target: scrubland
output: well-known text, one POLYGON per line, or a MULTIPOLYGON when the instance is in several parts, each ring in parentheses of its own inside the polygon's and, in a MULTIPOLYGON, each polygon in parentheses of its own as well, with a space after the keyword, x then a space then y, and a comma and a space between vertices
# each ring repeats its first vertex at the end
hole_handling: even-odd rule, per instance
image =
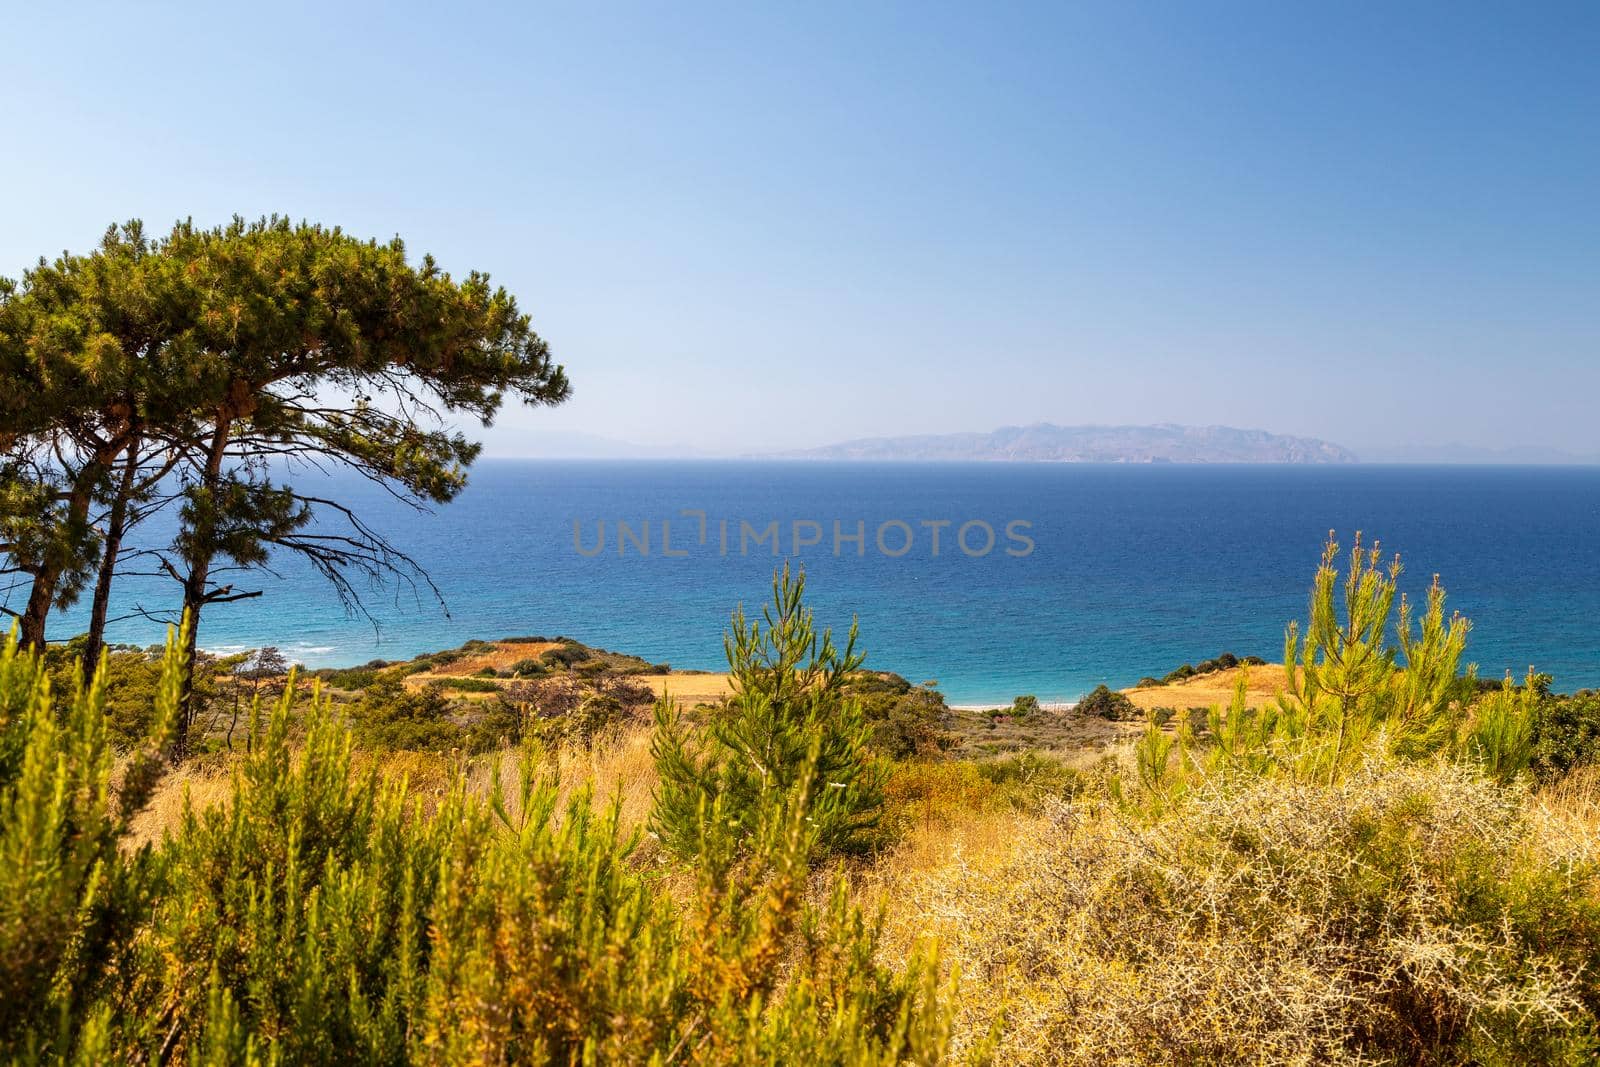
POLYGON ((1330 545, 1315 579, 1310 618, 1287 633, 1282 664, 1233 665, 1096 704, 1117 717, 1097 727, 1026 705, 963 717, 904 679, 864 672, 850 642, 818 634, 786 575, 764 620, 734 620, 727 700, 672 705, 637 679, 662 672, 548 641, 527 658, 490 650, 499 690, 471 701, 381 678, 423 673, 395 664, 270 687, 232 743, 172 765, 162 746, 176 691, 172 656, 156 660, 145 714, 132 714, 104 690, 51 695, 49 665, 8 648, 1 662, 0 1038, 16 1060, 777 1063, 1592 1063, 1600 1049, 1600 697, 1552 694, 1542 676, 1485 685, 1464 668, 1466 621, 1446 614, 1440 588, 1419 605, 1397 600, 1395 574, 1359 546, 1343 566, 1330 545), (1043 751, 981 746, 1032 732, 1060 743, 1043 751))

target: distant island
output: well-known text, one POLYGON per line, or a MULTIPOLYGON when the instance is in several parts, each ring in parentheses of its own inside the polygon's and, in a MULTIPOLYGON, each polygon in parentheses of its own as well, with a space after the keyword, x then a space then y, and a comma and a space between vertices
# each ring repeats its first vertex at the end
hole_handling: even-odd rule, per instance
POLYGON ((1219 426, 1196 427, 1167 424, 1147 426, 1063 426, 1041 423, 1024 427, 1004 427, 987 433, 975 432, 858 439, 816 448, 776 453, 771 458, 879 461, 972 461, 1176 463, 1353 463, 1358 458, 1344 447, 1322 440, 1219 426))

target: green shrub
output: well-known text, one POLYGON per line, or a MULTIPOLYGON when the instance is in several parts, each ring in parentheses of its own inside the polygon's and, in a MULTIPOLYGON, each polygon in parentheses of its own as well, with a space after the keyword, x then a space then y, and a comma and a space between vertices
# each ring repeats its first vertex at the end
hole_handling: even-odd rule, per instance
POLYGON ((1136 707, 1128 697, 1101 684, 1078 702, 1074 710, 1083 715, 1094 716, 1110 720, 1125 720, 1137 717, 1138 712, 1136 707))
POLYGON ((1187 788, 1184 777, 1271 776, 1334 782, 1367 760, 1381 756, 1415 760, 1439 757, 1469 761, 1496 779, 1508 782, 1527 769, 1535 747, 1534 730, 1543 684, 1533 671, 1520 687, 1509 680, 1484 696, 1470 670, 1463 676, 1459 668, 1470 624, 1458 615, 1445 616, 1445 592, 1436 577, 1420 609, 1398 596, 1399 558, 1385 566, 1375 545, 1363 546, 1359 534, 1343 576, 1337 566, 1339 546, 1330 536, 1314 581, 1307 626, 1292 622, 1285 633, 1285 691, 1272 702, 1251 708, 1243 675, 1237 679, 1231 706, 1204 711, 1206 743, 1191 750, 1202 714, 1190 709, 1190 730, 1178 732, 1180 774, 1149 793, 1158 810, 1187 788))
POLYGON ((461 728, 451 720, 451 706, 440 688, 432 685, 416 689, 407 687, 399 678, 386 675, 373 684, 360 699, 349 706, 349 713, 357 736, 366 747, 441 752, 460 747, 462 740, 461 728))
POLYGON ((887 672, 860 671, 848 677, 841 689, 842 697, 856 702, 869 729, 869 746, 876 752, 891 759, 926 758, 936 757, 954 744, 958 737, 947 730, 951 715, 942 694, 927 686, 914 686, 902 676, 887 672))
POLYGON ((1184 664, 1159 679, 1152 677, 1141 678, 1135 687, 1143 688, 1176 683, 1189 679, 1241 666, 1265 666, 1265 660, 1258 656, 1251 655, 1240 658, 1231 652, 1224 651, 1214 658, 1205 660, 1197 664, 1184 664))
POLYGON ((1533 726, 1531 769, 1539 780, 1547 782, 1559 778, 1577 767, 1600 763, 1600 692, 1591 690, 1547 700, 1542 703, 1533 726))
POLYGON ((1019 754, 975 762, 975 767, 980 777, 1002 788, 1011 804, 1020 810, 1037 811, 1045 799, 1066 800, 1078 795, 1087 784, 1083 773, 1067 766, 1061 759, 1035 752, 1026 752, 1019 754))
POLYGON ((876 752, 892 759, 925 758, 937 757, 956 743, 958 737, 946 728, 951 716, 941 694, 917 687, 894 699, 879 713, 869 717, 869 745, 876 752))
POLYGON ((536 677, 547 673, 547 668, 539 659, 525 658, 515 661, 508 669, 508 675, 513 678, 527 678, 536 677))
POLYGON ((498 692, 501 687, 493 681, 488 680, 486 676, 476 677, 448 677, 435 680, 431 682, 429 688, 437 688, 448 689, 463 692, 486 693, 498 692))
POLYGON ((164 753, 173 740, 178 713, 183 641, 170 636, 151 695, 154 704, 141 717, 149 731, 130 753, 115 788, 105 708, 106 670, 98 671, 92 687, 74 683, 62 705, 54 703, 41 657, 19 651, 15 625, 0 650, 0 1047, 30 1059, 82 1028, 103 1031, 108 1013, 93 1006, 134 950, 156 871, 148 848, 127 854, 120 849, 132 819, 147 803, 166 768, 164 753))
MULTIPOLYGON (((462 778, 435 804, 408 802, 403 785, 352 772, 350 738, 324 700, 303 715, 303 740, 291 746, 292 685, 270 715, 254 714, 251 747, 225 802, 202 812, 190 809, 159 851, 124 849, 128 815, 143 804, 160 768, 158 736, 127 767, 114 791, 99 688, 78 695, 58 718, 36 658, 19 655, 12 640, 0 658, 0 1043, 22 1061, 99 1062, 667 1063, 685 1055, 697 1062, 937 1063, 948 1053, 949 1015, 939 1002, 934 968, 918 958, 896 969, 877 963, 878 928, 847 904, 842 885, 823 905, 807 903, 807 858, 815 844, 814 766, 803 767, 795 789, 764 794, 744 833, 734 831, 722 802, 700 815, 702 848, 687 875, 685 908, 631 858, 639 838, 621 831, 619 805, 596 810, 586 790, 560 804, 556 779, 531 749, 520 759, 520 783, 508 791, 498 770, 488 802, 469 797, 462 778)), ((165 732, 177 715, 177 652, 166 657, 155 723, 165 732)))
POLYGON ((381 668, 375 668, 370 666, 350 668, 323 668, 310 673, 311 677, 319 679, 331 688, 354 691, 363 690, 375 683, 381 668))
POLYGON ((1162 706, 1154 708, 1149 712, 1149 721, 1157 727, 1165 726, 1176 718, 1176 708, 1162 706))
POLYGON ((575 643, 561 645, 545 651, 539 658, 545 669, 560 667, 571 667, 590 658, 588 650, 582 646, 575 643))
POLYGON ((1015 698, 1009 713, 1016 718, 1027 718, 1039 714, 1041 710, 1040 702, 1035 695, 1023 695, 1015 698))

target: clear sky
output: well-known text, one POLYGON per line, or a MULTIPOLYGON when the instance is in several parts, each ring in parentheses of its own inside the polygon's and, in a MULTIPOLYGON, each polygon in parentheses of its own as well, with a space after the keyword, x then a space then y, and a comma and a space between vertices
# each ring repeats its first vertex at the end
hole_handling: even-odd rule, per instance
POLYGON ((42 253, 87 249, 109 222, 140 216, 153 226, 280 212, 405 241, 457 272, 484 268, 516 294, 570 371, 576 395, 559 411, 506 411, 489 440, 502 455, 537 450, 544 434, 582 434, 732 453, 869 435, 975 429, 1026 422, 1217 423, 1326 437, 1357 449, 1410 441, 1600 449, 1600 3, 1283 4, 821 5, 570 5, 342 4, 16 4, 0 8, 0 272, 14 276, 42 253))

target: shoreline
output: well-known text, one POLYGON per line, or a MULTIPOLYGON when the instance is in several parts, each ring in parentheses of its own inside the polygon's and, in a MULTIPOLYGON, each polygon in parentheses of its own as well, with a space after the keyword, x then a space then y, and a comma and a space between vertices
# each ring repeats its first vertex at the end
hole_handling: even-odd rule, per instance
MULTIPOLYGON (((947 706, 953 711, 980 712, 1009 708, 1013 705, 1015 698, 985 703, 955 703, 947 702, 947 706)), ((1077 706, 1078 701, 1039 701, 1040 710, 1060 713, 1069 712, 1077 706)))

